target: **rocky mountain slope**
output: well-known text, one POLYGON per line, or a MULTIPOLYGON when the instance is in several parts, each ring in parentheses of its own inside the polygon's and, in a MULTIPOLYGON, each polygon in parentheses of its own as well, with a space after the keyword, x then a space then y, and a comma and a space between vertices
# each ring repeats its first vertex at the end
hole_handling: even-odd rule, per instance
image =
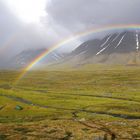
POLYGON ((137 31, 122 31, 124 32, 117 33, 113 33, 105 36, 104 38, 100 39, 98 38, 90 40, 87 41, 82 44, 73 51, 70 53, 69 58, 65 59, 68 61, 65 63, 70 63, 74 65, 78 65, 91 64, 101 63, 106 64, 119 64, 138 65, 140 62, 140 55, 139 51, 140 47, 139 48, 140 42, 140 33, 137 31))

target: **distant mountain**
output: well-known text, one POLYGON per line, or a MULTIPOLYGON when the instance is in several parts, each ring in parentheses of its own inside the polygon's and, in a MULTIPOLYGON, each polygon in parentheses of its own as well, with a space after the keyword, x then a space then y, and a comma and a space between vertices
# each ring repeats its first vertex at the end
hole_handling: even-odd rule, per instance
MULTIPOLYGON (((86 41, 71 52, 67 54, 59 53, 55 51, 54 51, 49 54, 39 63, 41 67, 46 68, 44 67, 48 66, 51 68, 55 68, 55 69, 66 66, 71 66, 69 67, 75 68, 88 64, 113 64, 134 65, 140 65, 140 32, 136 31, 137 30, 125 31, 124 30, 121 32, 116 32, 105 35, 101 38, 97 37, 86 41)), ((43 48, 44 49, 30 50, 23 51, 14 57, 9 61, 8 62, 4 62, 8 67, 9 68, 22 68, 27 66, 28 65, 36 58, 45 51, 47 50, 43 48)))
POLYGON ((101 39, 99 38, 97 38, 90 40, 87 41, 82 44, 69 54, 69 57, 65 58, 66 59, 65 63, 68 63, 74 66, 79 66, 87 64, 98 64, 96 63, 105 64, 121 64, 132 65, 136 65, 140 64, 140 55, 139 51, 140 47, 140 34, 139 32, 134 30, 135 31, 125 31, 113 33, 110 34, 101 39))
MULTIPOLYGON (((9 67, 12 68, 20 68, 28 66, 28 65, 38 57, 44 52, 47 50, 43 48, 41 49, 31 50, 27 50, 23 51, 14 57, 9 61, 9 67)), ((59 54, 59 53, 54 51, 54 52, 51 53, 46 56, 41 62, 42 66, 43 64, 47 65, 46 64, 48 65, 55 62, 59 61, 63 56, 63 54, 59 54)))

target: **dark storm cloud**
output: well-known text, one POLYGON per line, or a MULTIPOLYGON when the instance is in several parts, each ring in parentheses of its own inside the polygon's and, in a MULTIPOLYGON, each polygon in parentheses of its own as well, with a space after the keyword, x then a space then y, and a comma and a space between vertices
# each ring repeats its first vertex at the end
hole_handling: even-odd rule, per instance
MULTIPOLYGON (((92 28, 96 28, 97 27, 99 28, 103 26, 108 26, 114 24, 140 24, 140 14, 139 16, 140 10, 139 6, 140 4, 140 0, 50 0, 47 4, 46 11, 47 15, 42 21, 42 22, 51 32, 48 31, 48 34, 52 34, 52 39, 54 35, 57 41, 57 39, 66 38, 70 35, 72 35, 78 32, 83 32, 92 28)), ((82 40, 78 39, 77 42, 82 43, 82 40)), ((65 50, 65 47, 61 49, 65 50)))
MULTIPOLYGON (((84 31, 90 28, 98 27, 106 25, 115 24, 140 24, 140 14, 139 16, 140 10, 139 6, 140 4, 140 0, 48 0, 46 10, 46 16, 40 18, 41 22, 40 25, 29 25, 21 22, 13 13, 6 5, 5 0, 1 0, 0 3, 0 60, 8 59, 9 57, 14 55, 25 49, 33 49, 45 47, 49 47, 63 39, 68 37, 68 36, 80 31, 84 31), (17 39, 10 44, 7 45, 7 41, 16 33, 20 33, 17 35, 17 39), (6 43, 6 46, 3 50, 3 47, 6 43)), ((81 43, 81 40, 77 40, 73 44, 76 46, 81 43)), ((69 49, 64 47, 60 50, 69 50, 73 47, 70 44, 69 49)))
POLYGON ((50 18, 50 24, 57 24, 73 32, 76 31, 85 29, 90 27, 106 25, 115 24, 125 24, 140 23, 140 14, 139 16, 140 11, 139 7, 140 3, 140 0, 51 0, 49 4, 47 6, 46 10, 50 18))

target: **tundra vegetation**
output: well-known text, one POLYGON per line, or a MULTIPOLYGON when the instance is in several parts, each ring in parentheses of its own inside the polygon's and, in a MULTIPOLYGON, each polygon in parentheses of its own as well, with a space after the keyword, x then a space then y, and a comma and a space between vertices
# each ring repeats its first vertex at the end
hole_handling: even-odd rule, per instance
POLYGON ((95 140, 108 140, 139 139, 140 137, 140 67, 136 66, 108 66, 88 65, 84 67, 75 69, 53 71, 41 70, 31 71, 26 74, 22 79, 17 82, 16 81, 21 72, 19 71, 11 71, 1 70, 0 73, 0 140, 11 139, 31 139, 39 140, 37 139, 46 140, 95 140))

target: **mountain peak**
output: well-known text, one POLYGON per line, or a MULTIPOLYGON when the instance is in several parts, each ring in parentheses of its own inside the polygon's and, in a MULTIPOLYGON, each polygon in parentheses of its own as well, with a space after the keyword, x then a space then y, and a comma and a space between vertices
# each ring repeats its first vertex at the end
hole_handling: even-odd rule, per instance
POLYGON ((75 49, 71 54, 72 58, 75 59, 79 60, 78 62, 79 64, 90 63, 105 63, 122 64, 126 64, 135 59, 137 61, 139 61, 139 50, 140 48, 139 43, 140 39, 140 35, 139 31, 136 30, 126 31, 123 30, 122 32, 116 32, 106 35, 102 38, 95 38, 91 40, 89 40, 85 42, 75 49))

